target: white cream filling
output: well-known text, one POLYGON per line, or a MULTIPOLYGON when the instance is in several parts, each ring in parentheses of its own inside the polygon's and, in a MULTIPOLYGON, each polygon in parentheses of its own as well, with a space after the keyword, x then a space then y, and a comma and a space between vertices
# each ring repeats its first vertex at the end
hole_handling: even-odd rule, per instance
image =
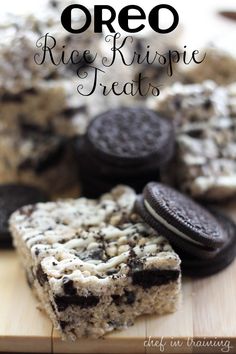
POLYGON ((197 245, 203 246, 203 244, 199 242, 194 240, 170 224, 158 214, 155 211, 145 199, 144 200, 144 204, 146 208, 153 217, 165 227, 169 230, 186 240, 197 245))

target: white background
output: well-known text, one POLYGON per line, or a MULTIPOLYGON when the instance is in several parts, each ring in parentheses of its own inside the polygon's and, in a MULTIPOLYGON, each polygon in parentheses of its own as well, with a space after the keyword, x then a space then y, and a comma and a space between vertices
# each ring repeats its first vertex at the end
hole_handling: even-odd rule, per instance
MULTIPOLYGON (((129 4, 134 4, 139 5, 148 13, 149 10, 160 3, 166 3, 175 7, 179 14, 180 20, 180 24, 177 31, 181 31, 183 45, 185 44, 195 46, 203 45, 206 42, 212 39, 222 39, 229 42, 231 41, 232 36, 236 37, 236 21, 224 20, 217 16, 217 11, 222 9, 227 10, 236 10, 236 0, 165 0, 158 1, 152 0, 116 0, 106 1, 108 0, 78 1, 75 0, 74 3, 81 3, 88 7, 91 7, 95 4, 108 4, 114 7, 117 11, 122 7, 129 4)), ((7 1, 1 0, 0 5, 0 12, 1 16, 7 13, 17 13, 21 14, 42 12, 42 7, 48 1, 44 0, 21 0, 7 1)), ((236 42, 235 40, 234 43, 230 43, 230 45, 235 46, 236 42)), ((117 26, 118 32, 121 29, 117 26)))

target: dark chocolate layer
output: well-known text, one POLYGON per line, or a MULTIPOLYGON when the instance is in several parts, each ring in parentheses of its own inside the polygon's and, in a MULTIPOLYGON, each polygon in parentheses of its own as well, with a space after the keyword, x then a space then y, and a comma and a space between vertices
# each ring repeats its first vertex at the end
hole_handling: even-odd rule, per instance
POLYGON ((167 284, 178 279, 180 273, 179 270, 170 270, 150 269, 146 269, 148 270, 135 271, 132 276, 132 281, 134 285, 138 285, 143 287, 144 288, 149 288, 153 286, 158 286, 167 284))
POLYGON ((56 295, 54 299, 57 306, 58 311, 60 312, 66 310, 67 307, 73 305, 79 306, 81 308, 87 308, 96 306, 99 302, 99 298, 98 296, 90 295, 86 297, 84 296, 73 295, 63 296, 56 295))

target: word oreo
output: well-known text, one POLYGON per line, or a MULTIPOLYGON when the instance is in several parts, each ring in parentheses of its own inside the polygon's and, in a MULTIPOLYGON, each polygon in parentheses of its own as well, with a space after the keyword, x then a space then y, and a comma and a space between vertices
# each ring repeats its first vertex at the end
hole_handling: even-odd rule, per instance
MULTIPOLYGON (((117 31, 112 24, 117 17, 120 28, 124 31, 130 33, 134 33, 139 32, 145 28, 145 24, 143 22, 147 18, 150 26, 155 32, 163 34, 172 32, 177 26, 179 22, 179 15, 175 8, 167 4, 161 4, 154 7, 147 17, 142 7, 135 5, 130 5, 123 7, 117 15, 115 9, 109 5, 94 5, 94 33, 102 33, 104 25, 106 26, 110 33, 115 33, 117 31), (170 12, 173 18, 172 24, 165 28, 160 27, 161 10, 165 9, 170 12), (139 25, 131 28, 131 20, 133 25, 133 20, 139 20, 139 25), (109 18, 105 20, 105 9, 109 14, 109 18), (130 13, 131 10, 136 12, 136 15, 130 13), (140 25, 140 19, 142 23, 140 25)), ((65 8, 61 16, 61 23, 66 30, 71 33, 81 33, 87 30, 92 21, 92 16, 89 10, 84 5, 74 4, 65 8), (85 18, 85 22, 77 28, 73 27, 72 12, 77 11, 81 17, 85 18)))

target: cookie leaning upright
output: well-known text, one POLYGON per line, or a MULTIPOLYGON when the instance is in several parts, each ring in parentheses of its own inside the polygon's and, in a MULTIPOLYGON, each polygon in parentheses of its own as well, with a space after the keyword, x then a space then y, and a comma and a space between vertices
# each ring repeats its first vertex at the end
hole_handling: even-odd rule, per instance
POLYGON ((225 242, 225 234, 220 224, 214 216, 204 208, 187 196, 165 185, 158 183, 149 183, 144 189, 142 199, 137 200, 136 207, 146 222, 163 234, 176 246, 195 256, 202 258, 206 258, 213 257, 218 252, 218 248, 225 242))
POLYGON ((135 108, 129 107, 110 110, 96 117, 90 124, 84 139, 83 145, 78 152, 82 174, 85 190, 86 188, 86 180, 88 177, 95 182, 97 187, 101 186, 101 191, 104 192, 111 187, 119 183, 123 183, 128 184, 140 192, 145 184, 152 180, 158 180, 159 170, 164 164, 170 160, 173 154, 174 146, 174 132, 173 127, 170 121, 157 115, 154 111, 144 108, 139 107, 135 108))
POLYGON ((224 243, 220 248, 213 258, 207 259, 201 259, 194 257, 183 251, 176 247, 177 252, 181 258, 182 269, 185 274, 193 277, 197 277, 208 276, 216 273, 222 270, 232 263, 236 256, 236 226, 235 222, 225 215, 215 210, 213 213, 224 230, 225 231, 226 239, 224 243))
POLYGON ((158 183, 151 182, 144 188, 143 195, 138 197, 135 204, 136 212, 141 215, 144 220, 159 233, 170 240, 177 253, 180 255, 183 274, 194 276, 208 276, 213 274, 222 270, 232 263, 236 256, 236 224, 229 218, 223 215, 218 211, 207 210, 187 196, 179 192, 168 186, 158 183))

